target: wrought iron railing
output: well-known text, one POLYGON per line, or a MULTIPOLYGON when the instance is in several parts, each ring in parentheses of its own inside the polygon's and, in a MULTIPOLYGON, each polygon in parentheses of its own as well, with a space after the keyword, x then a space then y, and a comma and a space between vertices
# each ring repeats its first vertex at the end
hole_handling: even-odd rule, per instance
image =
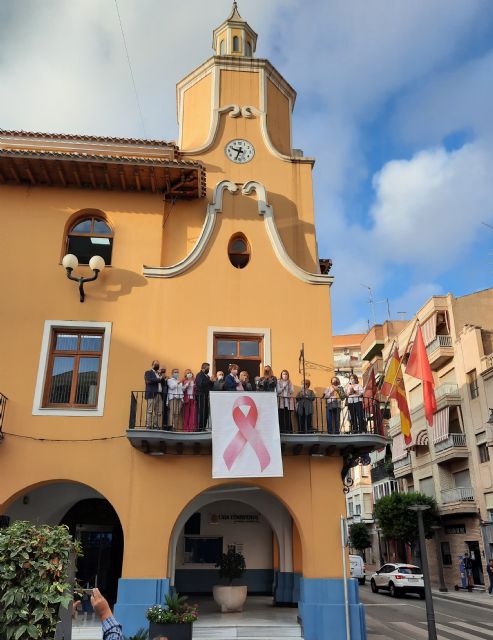
POLYGON ((474 492, 472 488, 468 487, 455 487, 457 488, 443 490, 441 491, 442 503, 447 504, 457 502, 470 502, 474 501, 474 492))
POLYGON ((4 418, 6 410, 7 398, 7 397, 0 393, 0 440, 2 436, 2 431, 4 418))
MULTIPOLYGON (((305 398, 300 400, 293 398, 278 398, 278 407, 280 432, 284 434, 295 433, 322 433, 336 435, 342 435, 362 433, 384 435, 382 414, 379 402, 365 398, 354 407, 350 407, 345 401, 334 404, 329 402, 324 398, 315 397, 309 400, 305 398)), ((211 429, 209 394, 192 397, 165 398, 158 396, 146 400, 144 391, 131 391, 129 429, 143 429, 179 432, 190 432, 207 431, 211 429)), ((222 392, 226 393, 242 393, 240 392, 222 392)))

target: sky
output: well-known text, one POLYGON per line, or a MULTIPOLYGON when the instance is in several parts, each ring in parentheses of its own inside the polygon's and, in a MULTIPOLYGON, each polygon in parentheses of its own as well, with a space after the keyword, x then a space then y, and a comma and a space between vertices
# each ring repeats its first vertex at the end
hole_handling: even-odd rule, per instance
MULTIPOLYGON (((333 259, 332 315, 334 333, 356 333, 388 318, 411 318, 430 296, 449 293, 460 295, 492 286, 493 269, 493 2, 489 0, 239 0, 239 12, 259 34, 257 57, 267 57, 298 93, 293 120, 293 146, 316 158, 314 185, 319 255, 333 259)), ((231 0, 117 0, 142 112, 141 116, 133 88, 114 0, 0 0, 0 129, 121 136, 176 140, 175 83, 211 56, 212 30, 229 15, 231 0)))

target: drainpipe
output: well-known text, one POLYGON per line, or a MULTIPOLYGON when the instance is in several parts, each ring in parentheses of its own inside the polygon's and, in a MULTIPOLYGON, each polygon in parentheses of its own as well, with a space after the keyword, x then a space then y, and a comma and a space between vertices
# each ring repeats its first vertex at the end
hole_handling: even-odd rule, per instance
POLYGON ((348 546, 346 520, 342 514, 340 518, 341 538, 343 569, 344 601, 345 599, 345 616, 346 636, 346 640, 351 640, 350 618, 349 611, 348 586, 347 579, 346 547, 348 546))

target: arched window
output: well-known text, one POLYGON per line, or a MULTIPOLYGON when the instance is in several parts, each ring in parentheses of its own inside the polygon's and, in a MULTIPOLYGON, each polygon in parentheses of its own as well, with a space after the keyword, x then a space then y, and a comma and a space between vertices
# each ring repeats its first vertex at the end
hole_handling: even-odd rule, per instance
POLYGON ((225 53, 225 41, 223 38, 220 42, 220 55, 224 55, 225 53))
POLYGON ((246 46, 246 56, 251 57, 252 55, 252 46, 250 41, 247 41, 246 46))
POLYGON ((239 38, 238 36, 234 36, 233 39, 233 50, 234 52, 238 52, 240 51, 239 38))
POLYGON ((98 255, 102 257, 107 265, 111 265, 113 238, 113 231, 102 215, 88 214, 76 219, 69 229, 66 240, 66 253, 74 254, 78 258, 79 264, 89 264, 91 257, 98 255))
POLYGON ((233 235, 229 242, 228 249, 228 253, 229 259, 232 265, 237 268, 240 269, 244 268, 250 260, 250 248, 247 239, 241 232, 237 234, 233 235))

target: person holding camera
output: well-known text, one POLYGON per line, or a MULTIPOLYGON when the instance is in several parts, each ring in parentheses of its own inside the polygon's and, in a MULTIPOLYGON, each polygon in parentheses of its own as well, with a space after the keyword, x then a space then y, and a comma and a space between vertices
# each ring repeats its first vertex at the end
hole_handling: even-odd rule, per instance
POLYGON ((334 376, 331 380, 331 384, 325 391, 323 396, 327 401, 327 405, 326 409, 327 413, 327 430, 329 434, 340 434, 340 417, 342 402, 345 398, 345 394, 338 377, 334 376))

